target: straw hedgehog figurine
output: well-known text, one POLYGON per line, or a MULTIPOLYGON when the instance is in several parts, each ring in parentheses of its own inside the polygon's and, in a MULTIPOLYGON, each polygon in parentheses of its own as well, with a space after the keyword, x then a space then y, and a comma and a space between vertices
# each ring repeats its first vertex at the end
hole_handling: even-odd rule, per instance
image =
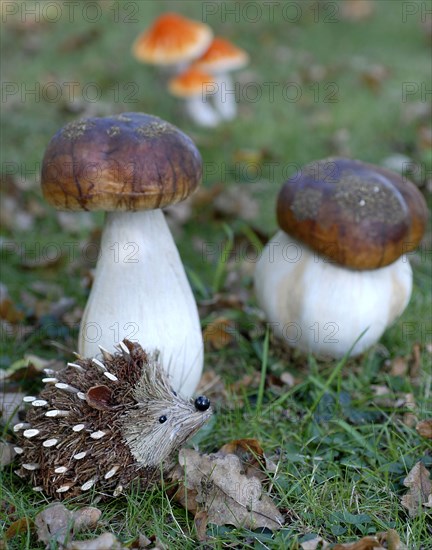
POLYGON ((78 359, 59 372, 46 369, 45 387, 39 397, 28 396, 23 400, 31 405, 24 422, 13 426, 19 440, 15 449, 22 463, 16 473, 22 477, 28 477, 36 490, 57 498, 76 496, 93 488, 107 496, 118 496, 132 481, 139 480, 144 487, 161 477, 161 471, 166 473, 174 464, 174 452, 211 417, 210 401, 202 395, 193 402, 184 400, 171 388, 166 375, 156 357, 147 355, 139 345, 125 340, 118 345, 120 353, 113 355, 102 349, 103 362, 97 359, 78 359))

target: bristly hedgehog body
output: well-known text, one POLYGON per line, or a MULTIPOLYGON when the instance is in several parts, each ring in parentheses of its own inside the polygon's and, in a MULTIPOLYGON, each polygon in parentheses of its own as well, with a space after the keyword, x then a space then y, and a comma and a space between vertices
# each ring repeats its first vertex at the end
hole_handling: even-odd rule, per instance
POLYGON ((22 463, 17 473, 22 477, 29 477, 35 489, 57 498, 76 496, 93 488, 105 495, 117 496, 133 481, 139 479, 142 486, 146 486, 172 467, 175 451, 209 419, 211 413, 209 400, 201 396, 193 402, 184 400, 173 391, 162 367, 155 356, 148 356, 139 345, 124 340, 119 346, 120 353, 112 355, 102 350, 103 359, 79 359, 60 372, 46 371, 45 387, 37 398, 29 396, 23 399, 30 405, 25 422, 13 427, 19 440, 15 449, 22 463))

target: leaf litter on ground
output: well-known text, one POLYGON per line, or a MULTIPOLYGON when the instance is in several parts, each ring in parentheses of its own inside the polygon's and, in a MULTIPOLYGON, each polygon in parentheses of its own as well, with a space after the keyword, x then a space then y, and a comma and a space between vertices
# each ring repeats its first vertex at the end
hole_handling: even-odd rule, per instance
POLYGON ((403 481, 404 486, 409 488, 408 492, 402 497, 401 502, 404 507, 408 509, 409 517, 415 517, 422 513, 425 507, 428 508, 432 507, 432 484, 430 478, 430 473, 421 461, 418 461, 414 466, 403 481))
POLYGON ((264 491, 262 478, 264 454, 257 440, 238 440, 225 445, 219 452, 208 455, 189 449, 182 449, 179 453, 179 463, 172 475, 172 479, 178 486, 173 498, 195 516, 198 522, 197 529, 201 535, 204 531, 203 523, 212 523, 220 526, 227 525, 251 529, 264 528, 278 530, 283 526, 284 518, 268 495, 264 491))

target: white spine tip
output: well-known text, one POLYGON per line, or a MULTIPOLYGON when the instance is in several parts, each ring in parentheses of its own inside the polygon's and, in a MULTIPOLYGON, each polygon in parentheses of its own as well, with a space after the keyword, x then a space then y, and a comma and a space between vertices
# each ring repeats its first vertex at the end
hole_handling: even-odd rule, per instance
POLYGON ((26 464, 22 464, 22 467, 27 470, 32 471, 33 471, 39 468, 39 464, 37 463, 24 463, 26 464))
POLYGON ((55 372, 53 369, 45 368, 44 367, 43 372, 48 375, 52 375, 55 374, 56 370, 55 372))
POLYGON ((79 391, 78 389, 65 383, 56 383, 55 386, 56 388, 72 393, 78 393, 79 391))
POLYGON ((86 398, 86 397, 84 393, 79 391, 77 394, 77 396, 80 400, 84 400, 85 402, 86 398))
POLYGON ((68 361, 67 366, 72 367, 78 370, 83 371, 85 370, 82 366, 76 363, 73 362, 69 362, 68 361))
POLYGON ((49 404, 48 403, 46 400, 35 400, 33 401, 32 401, 31 405, 35 407, 43 407, 49 404))
POLYGON ((48 448, 54 446, 58 443, 58 439, 54 438, 46 440, 42 443, 43 447, 48 448))
POLYGON ((18 423, 14 425, 13 430, 15 432, 17 432, 21 430, 22 429, 30 427, 30 424, 26 423, 18 423))
POLYGON ((78 453, 72 456, 76 460, 80 460, 84 458, 87 454, 87 451, 83 451, 83 452, 78 453))
POLYGON ((37 492, 41 492, 43 491, 43 487, 39 486, 35 486, 37 487, 33 487, 33 491, 37 492))
POLYGON ((55 468, 54 472, 58 474, 62 474, 66 472, 67 471, 67 467, 63 466, 61 466, 56 468, 55 468))
POLYGON ((119 466, 117 465, 112 468, 104 475, 104 479, 108 480, 109 479, 113 477, 118 470, 119 468, 119 466))
POLYGON ((106 366, 99 360, 95 358, 93 358, 92 361, 93 364, 100 368, 104 371, 106 371, 106 366))
POLYGON ((111 373, 107 371, 106 371, 102 374, 105 376, 110 380, 113 381, 118 381, 118 378, 114 375, 111 373))
POLYGON ((121 494, 123 490, 123 486, 122 485, 118 485, 115 489, 113 493, 113 496, 116 497, 121 494))
POLYGON ((20 455, 21 454, 22 454, 24 450, 22 449, 24 448, 18 447, 14 447, 14 449, 15 453, 20 455))
POLYGON ((81 488, 82 491, 86 491, 92 488, 95 484, 97 480, 96 478, 93 478, 89 480, 82 485, 81 488))
POLYGON ((130 352, 126 345, 125 346, 124 342, 119 342, 118 346, 121 350, 124 353, 129 356, 130 356, 130 352))
POLYGON ((69 415, 70 414, 69 411, 63 410, 58 410, 54 409, 56 410, 50 410, 45 413, 45 416, 48 417, 65 417, 69 415))
POLYGON ((70 485, 64 485, 60 487, 58 487, 60 488, 55 491, 58 493, 62 493, 68 491, 70 489, 70 485))
POLYGON ((72 427, 72 429, 74 432, 78 432, 82 431, 85 427, 85 424, 77 424, 72 427))
POLYGON ((26 396, 23 398, 23 402, 28 403, 30 403, 36 400, 37 398, 34 396, 26 396))
POLYGON ((27 438, 31 438, 37 436, 40 432, 40 430, 36 429, 28 429, 23 432, 23 436, 27 438))
POLYGON ((54 377, 47 377, 42 379, 42 382, 46 384, 53 383, 57 383, 58 381, 58 379, 54 377))
POLYGON ((99 431, 94 432, 90 434, 90 437, 94 439, 100 439, 106 435, 106 432, 102 431, 99 430, 99 431))
POLYGON ((106 349, 102 346, 100 345, 98 346, 101 352, 104 359, 109 361, 113 359, 113 355, 106 349))

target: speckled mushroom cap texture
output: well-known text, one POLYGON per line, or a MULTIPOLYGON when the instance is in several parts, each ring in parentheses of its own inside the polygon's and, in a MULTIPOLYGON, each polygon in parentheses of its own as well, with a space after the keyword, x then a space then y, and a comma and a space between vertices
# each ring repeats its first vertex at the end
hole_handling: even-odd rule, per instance
POLYGON ((335 263, 357 270, 377 269, 393 263, 404 253, 414 250, 418 245, 425 230, 428 214, 426 203, 421 193, 412 182, 386 169, 359 161, 345 158, 329 158, 310 163, 285 183, 280 192, 277 204, 277 216, 279 225, 284 231, 335 263))
POLYGON ((53 136, 43 158, 41 182, 43 194, 46 200, 59 210, 118 211, 155 209, 182 201, 194 191, 201 181, 202 163, 200 155, 192 140, 173 125, 157 117, 141 113, 126 113, 119 115, 100 118, 93 117, 69 123, 53 136))

